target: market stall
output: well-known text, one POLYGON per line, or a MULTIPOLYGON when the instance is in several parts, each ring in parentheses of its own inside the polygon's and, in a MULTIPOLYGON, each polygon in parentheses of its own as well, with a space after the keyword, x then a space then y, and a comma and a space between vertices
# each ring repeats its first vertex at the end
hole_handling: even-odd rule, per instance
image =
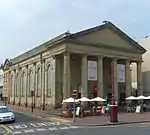
MULTIPOLYGON (((92 115, 92 111, 89 105, 88 105, 84 103, 83 104, 82 108, 83 110, 83 116, 91 116, 92 115)), ((81 97, 83 98, 78 99, 78 101, 83 102, 91 102, 91 100, 86 97, 81 97)))
MULTIPOLYGON (((105 113, 105 110, 102 110, 102 109, 106 108, 102 106, 104 105, 100 106, 99 103, 97 106, 93 106, 93 110, 92 108, 93 112, 92 111, 93 115, 101 115, 101 112, 105 113)), ((102 103, 106 101, 106 100, 100 97, 96 97, 96 98, 91 99, 91 101, 96 102, 102 102, 102 103)))
POLYGON ((63 103, 62 110, 62 116, 65 117, 72 117, 73 115, 72 111, 73 113, 73 103, 76 102, 74 103, 79 103, 79 101, 75 99, 70 97, 71 98, 68 98, 64 100, 63 99, 62 105, 63 103))

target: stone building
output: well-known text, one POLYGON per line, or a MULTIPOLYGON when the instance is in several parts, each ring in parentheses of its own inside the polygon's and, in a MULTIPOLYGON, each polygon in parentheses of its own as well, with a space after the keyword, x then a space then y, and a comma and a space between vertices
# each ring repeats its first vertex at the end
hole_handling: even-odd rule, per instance
POLYGON ((113 24, 110 22, 105 22, 104 24, 96 27, 72 34, 67 32, 25 53, 15 58, 11 59, 7 59, 4 64, 4 73, 6 77, 7 83, 5 83, 4 88, 7 94, 8 102, 14 104, 29 106, 31 105, 31 91, 34 91, 34 105, 37 107, 43 107, 54 106, 59 103, 64 99, 71 96, 72 90, 77 89, 81 95, 81 96, 92 97, 92 85, 97 82, 97 96, 106 97, 111 96, 111 91, 112 83, 111 74, 115 75, 114 76, 113 84, 115 92, 115 98, 119 101, 122 92, 129 96, 131 92, 131 77, 130 66, 131 62, 136 62, 137 64, 138 75, 137 76, 139 92, 142 93, 141 89, 142 85, 141 80, 141 69, 142 55, 147 51, 113 24), (121 64, 125 65, 125 81, 121 82, 118 82, 117 64, 121 64), (88 61, 94 61, 97 67, 94 67, 94 70, 92 74, 94 79, 88 79, 88 61))
MULTIPOLYGON (((148 37, 140 39, 137 40, 139 44, 145 48, 146 48, 147 52, 144 54, 143 55, 142 71, 143 89, 143 94, 146 96, 150 96, 150 82, 149 84, 150 76, 150 63, 149 65, 150 61, 150 44, 149 46, 150 42, 150 38, 148 37)), ((135 63, 133 63, 132 66, 132 82, 135 84, 137 84, 137 67, 135 63)))
POLYGON ((3 70, 0 69, 0 96, 3 92, 3 81, 4 77, 3 74, 3 70))

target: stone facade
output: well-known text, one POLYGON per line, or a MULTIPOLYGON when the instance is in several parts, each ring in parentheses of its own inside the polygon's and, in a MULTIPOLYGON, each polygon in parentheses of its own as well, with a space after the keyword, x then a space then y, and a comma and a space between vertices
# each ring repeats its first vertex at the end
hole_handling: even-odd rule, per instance
MULTIPOLYGON (((150 88, 149 90, 150 86, 150 82, 149 84, 150 76, 150 66, 149 62, 150 64, 150 58, 149 60, 150 56, 150 45, 149 47, 150 42, 150 38, 148 37, 146 38, 138 39, 139 44, 142 44, 140 45, 147 49, 147 52, 144 54, 143 55, 142 71, 142 75, 143 89, 144 92, 143 92, 145 96, 150 96, 150 88)), ((134 62, 132 65, 132 82, 136 84, 137 82, 137 66, 134 62)))
POLYGON ((3 92, 3 85, 4 81, 3 78, 4 80, 3 70, 0 70, 0 94, 4 93, 3 92))
POLYGON ((137 43, 131 39, 120 30, 114 25, 110 22, 106 23, 106 24, 93 28, 80 32, 74 34, 66 33, 55 38, 15 58, 10 60, 6 59, 4 66, 4 73, 7 77, 7 82, 4 87, 7 92, 8 102, 14 104, 29 106, 31 105, 31 91, 34 91, 35 94, 34 99, 34 103, 35 107, 42 107, 55 106, 60 103, 66 98, 71 96, 71 91, 75 89, 80 90, 82 96, 92 97, 92 87, 93 83, 98 83, 97 93, 98 91, 98 96, 105 97, 109 94, 111 94, 112 85, 111 74, 115 75, 113 84, 115 92, 115 97, 119 102, 120 93, 122 92, 126 93, 126 96, 129 96, 131 92, 131 77, 130 66, 131 62, 138 62, 138 84, 139 88, 142 87, 141 78, 141 67, 142 55, 146 50, 137 43), (87 71, 88 69, 87 64, 88 60, 92 60, 97 61, 98 65, 97 80, 95 81, 88 81, 87 77, 88 75, 87 71), (125 83, 118 83, 117 78, 117 64, 119 63, 124 64, 126 68, 126 79, 125 83))

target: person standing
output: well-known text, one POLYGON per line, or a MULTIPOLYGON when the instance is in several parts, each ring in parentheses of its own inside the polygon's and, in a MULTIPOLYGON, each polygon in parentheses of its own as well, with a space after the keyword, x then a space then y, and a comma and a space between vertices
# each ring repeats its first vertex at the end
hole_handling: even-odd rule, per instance
POLYGON ((108 102, 106 106, 106 112, 107 116, 109 116, 110 108, 110 103, 108 102))

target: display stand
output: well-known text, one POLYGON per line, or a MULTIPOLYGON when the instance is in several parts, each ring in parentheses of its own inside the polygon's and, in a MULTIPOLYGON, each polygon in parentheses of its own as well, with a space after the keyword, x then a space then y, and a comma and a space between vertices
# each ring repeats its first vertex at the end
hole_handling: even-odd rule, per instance
POLYGON ((101 115, 101 107, 99 105, 96 109, 96 115, 99 116, 101 115))

